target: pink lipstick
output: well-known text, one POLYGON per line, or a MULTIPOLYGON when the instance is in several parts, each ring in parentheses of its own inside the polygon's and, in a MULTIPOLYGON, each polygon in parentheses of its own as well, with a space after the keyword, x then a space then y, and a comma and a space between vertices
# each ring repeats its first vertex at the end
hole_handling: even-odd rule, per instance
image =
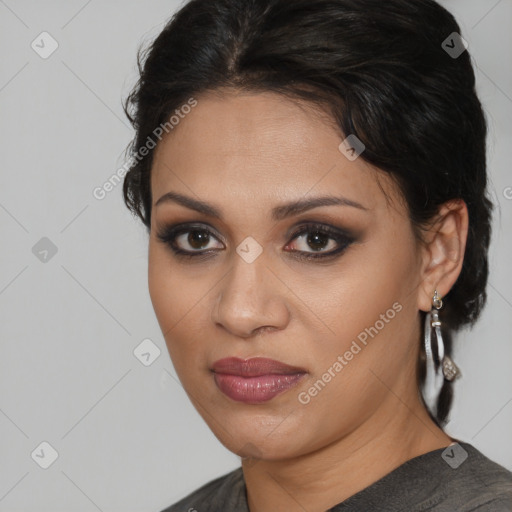
POLYGON ((217 360, 210 369, 214 372, 214 380, 220 391, 233 400, 251 404, 263 403, 270 400, 279 394, 297 385, 307 372, 305 369, 293 366, 267 358, 256 357, 245 360, 233 357, 217 360))

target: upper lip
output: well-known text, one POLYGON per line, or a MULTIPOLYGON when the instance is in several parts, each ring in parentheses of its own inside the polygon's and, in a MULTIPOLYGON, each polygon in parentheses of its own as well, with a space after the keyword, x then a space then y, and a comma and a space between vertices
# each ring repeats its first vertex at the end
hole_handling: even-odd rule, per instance
POLYGON ((305 369, 298 367, 289 365, 282 362, 267 358, 259 357, 255 357, 244 360, 236 357, 228 357, 214 362, 211 368, 213 372, 248 377, 250 377, 273 374, 289 374, 306 373, 305 369))

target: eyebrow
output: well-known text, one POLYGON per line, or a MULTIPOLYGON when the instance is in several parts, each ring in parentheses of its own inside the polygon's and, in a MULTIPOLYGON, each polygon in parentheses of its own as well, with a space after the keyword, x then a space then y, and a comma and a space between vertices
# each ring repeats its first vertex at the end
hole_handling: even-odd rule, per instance
MULTIPOLYGON (((344 197, 328 196, 322 196, 306 199, 302 199, 294 201, 274 207, 271 211, 271 218, 275 221, 279 221, 304 212, 314 208, 325 206, 347 206, 356 208, 365 211, 369 210, 359 203, 350 199, 344 197)), ((215 218, 222 220, 223 216, 220 209, 209 203, 192 198, 176 192, 168 192, 159 198, 154 205, 156 207, 161 204, 166 203, 177 203, 185 207, 215 218)))

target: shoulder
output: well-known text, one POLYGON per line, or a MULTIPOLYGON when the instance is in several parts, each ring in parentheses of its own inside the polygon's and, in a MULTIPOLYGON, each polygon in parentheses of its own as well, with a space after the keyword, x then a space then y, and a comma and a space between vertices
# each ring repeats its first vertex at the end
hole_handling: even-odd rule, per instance
POLYGON ((179 501, 161 512, 205 512, 222 510, 228 512, 232 510, 242 511, 245 500, 245 486, 242 469, 241 467, 207 483, 191 493, 179 501))
POLYGON ((512 512, 512 472, 491 460, 469 443, 457 442, 448 447, 432 451, 416 457, 407 461, 387 475, 332 509, 336 512, 358 510, 376 510, 386 512, 512 512))
POLYGON ((419 477, 418 470, 422 469, 422 474, 416 482, 419 493, 416 494, 414 511, 456 512, 512 512, 512 472, 490 459, 469 443, 458 442, 442 450, 437 450, 416 458, 421 464, 414 465, 414 474, 419 477))
POLYGON ((461 462, 460 466, 451 467, 451 481, 449 487, 454 497, 460 504, 463 511, 493 512, 512 511, 512 472, 488 458, 472 445, 465 443, 459 443, 467 454, 466 458, 461 462))

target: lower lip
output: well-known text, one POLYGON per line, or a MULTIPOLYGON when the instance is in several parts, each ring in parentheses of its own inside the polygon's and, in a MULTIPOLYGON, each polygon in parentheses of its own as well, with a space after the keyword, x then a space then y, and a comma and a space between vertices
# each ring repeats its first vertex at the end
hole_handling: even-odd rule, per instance
POLYGON ((244 377, 237 375, 215 373, 214 377, 217 387, 228 397, 236 401, 255 404, 266 402, 278 395, 296 386, 306 373, 292 374, 272 374, 250 377, 244 377))

